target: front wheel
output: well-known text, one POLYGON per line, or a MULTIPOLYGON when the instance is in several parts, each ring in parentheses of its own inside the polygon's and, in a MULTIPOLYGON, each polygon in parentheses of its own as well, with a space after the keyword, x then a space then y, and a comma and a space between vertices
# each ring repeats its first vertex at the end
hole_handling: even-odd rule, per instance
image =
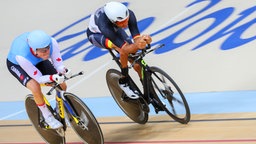
POLYGON ((153 85, 155 99, 160 102, 161 106, 166 112, 167 114, 171 116, 174 120, 183 124, 187 124, 190 120, 190 110, 188 104, 184 95, 181 90, 172 78, 165 72, 159 68, 155 67, 151 67, 151 81, 152 87, 153 85))
POLYGON ((41 113, 36 104, 34 100, 34 99, 33 95, 29 94, 28 96, 27 94, 25 101, 25 105, 26 111, 31 122, 32 122, 33 126, 37 131, 40 135, 43 140, 47 143, 52 144, 65 144, 65 137, 59 135, 59 132, 56 130, 43 128, 42 123, 43 122, 39 120, 43 117, 42 116, 41 113))
POLYGON ((90 144, 104 144, 104 139, 102 131, 95 117, 91 111, 87 106, 80 98, 75 95, 71 93, 65 92, 64 95, 69 104, 68 107, 66 104, 65 108, 69 121, 70 124, 73 129, 84 142, 90 144), (71 108, 72 110, 75 114, 72 114, 70 111, 71 108))
POLYGON ((143 109, 143 106, 140 100, 139 99, 135 100, 132 100, 128 98, 119 86, 119 80, 121 76, 121 72, 115 69, 109 69, 106 74, 106 79, 108 87, 112 96, 118 105, 125 114, 132 120, 137 123, 141 124, 145 124, 148 120, 148 112, 143 109))

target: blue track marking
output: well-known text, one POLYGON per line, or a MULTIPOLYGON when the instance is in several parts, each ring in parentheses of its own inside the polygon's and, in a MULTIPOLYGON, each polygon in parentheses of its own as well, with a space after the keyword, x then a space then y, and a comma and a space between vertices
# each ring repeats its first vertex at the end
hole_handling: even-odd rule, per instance
MULTIPOLYGON (((205 114, 228 113, 252 112, 256 112, 255 102, 256 100, 256 91, 229 91, 225 92, 216 92, 194 93, 186 93, 185 95, 190 106, 191 114, 205 114)), ((96 117, 104 117, 121 116, 125 116, 125 115, 115 102, 113 98, 109 96, 104 97, 90 98, 84 98, 82 99, 92 111, 96 117)), ((17 101, 13 102, 0 102, 0 120, 24 120, 28 119, 27 115, 25 111, 24 101, 17 101)), ((151 110, 150 115, 156 114, 155 113, 151 106, 151 110)), ((55 100, 50 103, 54 106, 55 100)))

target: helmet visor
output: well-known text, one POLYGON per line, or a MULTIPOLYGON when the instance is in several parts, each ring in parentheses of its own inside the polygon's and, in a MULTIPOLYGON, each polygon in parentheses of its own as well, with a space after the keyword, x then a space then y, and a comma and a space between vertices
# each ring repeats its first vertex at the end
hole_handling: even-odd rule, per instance
POLYGON ((47 46, 43 48, 38 48, 37 47, 36 52, 42 53, 46 53, 50 48, 50 45, 47 46))

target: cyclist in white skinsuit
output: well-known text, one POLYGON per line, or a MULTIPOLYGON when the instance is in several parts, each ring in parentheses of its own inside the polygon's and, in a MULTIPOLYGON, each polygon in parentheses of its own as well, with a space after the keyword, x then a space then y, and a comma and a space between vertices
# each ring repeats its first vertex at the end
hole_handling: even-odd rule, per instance
POLYGON ((43 98, 43 93, 42 93, 40 84, 44 84, 48 82, 58 82, 65 91, 67 87, 64 81, 64 76, 69 77, 71 76, 71 70, 66 68, 65 67, 62 60, 59 47, 57 41, 52 37, 47 34, 43 31, 39 30, 35 30, 31 32, 26 32, 18 36, 12 43, 11 48, 8 54, 7 59, 7 67, 11 74, 23 85, 31 91, 34 97, 36 103, 42 113, 46 123, 53 129, 61 128, 63 125, 57 120, 54 117, 47 107, 43 98))
MULTIPOLYGON (((137 22, 134 12, 126 7, 126 6, 119 2, 109 2, 102 7, 96 10, 96 12, 91 15, 87 32, 87 36, 90 42, 96 46, 102 48, 107 48, 105 49, 113 48, 120 53, 120 58, 122 78, 119 81, 119 85, 122 90, 126 93, 126 95, 132 99, 136 99, 139 98, 137 94, 133 92, 128 84, 128 55, 132 53, 136 53, 137 50, 145 48, 146 44, 150 44, 152 40, 149 35, 141 35, 138 29, 137 22), (129 37, 124 30, 125 28, 129 28, 133 41, 129 37)), ((141 79, 141 72, 140 67, 137 63, 134 67, 141 79)))

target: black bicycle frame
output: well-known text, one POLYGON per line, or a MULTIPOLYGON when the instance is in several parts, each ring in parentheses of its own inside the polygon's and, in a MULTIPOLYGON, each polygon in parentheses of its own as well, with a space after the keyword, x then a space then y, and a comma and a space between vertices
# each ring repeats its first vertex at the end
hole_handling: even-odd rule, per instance
POLYGON ((152 82, 151 84, 152 79, 151 77, 152 73, 150 68, 144 60, 143 58, 140 58, 137 63, 141 66, 141 69, 142 81, 144 93, 143 92, 144 99, 145 99, 147 103, 151 103, 153 98, 152 94, 153 96, 155 93, 153 89, 153 87, 152 82))
MULTIPOLYGON (((150 94, 150 90, 152 86, 150 82, 151 80, 151 76, 150 78, 151 72, 149 72, 150 68, 149 67, 143 59, 142 58, 137 61, 140 61, 135 63, 138 63, 141 67, 142 80, 143 90, 143 95, 142 93, 131 77, 129 76, 130 81, 133 87, 134 86, 135 86, 139 93, 139 94, 143 96, 143 98, 147 101, 145 102, 149 102, 150 94)), ((109 49, 109 51, 113 58, 113 60, 115 60, 117 64, 120 68, 121 70, 121 64, 119 60, 120 60, 120 58, 114 54, 113 50, 109 49)))

